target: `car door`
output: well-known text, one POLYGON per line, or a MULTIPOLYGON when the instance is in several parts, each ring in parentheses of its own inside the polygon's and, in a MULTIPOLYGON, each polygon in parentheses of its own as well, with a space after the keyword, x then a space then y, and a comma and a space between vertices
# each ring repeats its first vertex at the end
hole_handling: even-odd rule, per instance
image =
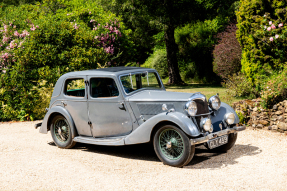
POLYGON ((88 76, 89 86, 88 106, 89 116, 90 122, 91 120, 92 133, 94 137, 111 137, 125 135, 129 134, 132 130, 132 125, 131 118, 123 98, 116 83, 116 80, 112 77, 96 77, 88 76))
POLYGON ((87 93, 88 93, 85 81, 86 81, 86 76, 78 76, 74 77, 70 77, 65 80, 64 87, 64 99, 62 102, 63 106, 67 109, 70 114, 71 115, 76 127, 77 131, 79 135, 88 136, 92 136, 90 126, 88 123, 89 120, 88 117, 87 93))

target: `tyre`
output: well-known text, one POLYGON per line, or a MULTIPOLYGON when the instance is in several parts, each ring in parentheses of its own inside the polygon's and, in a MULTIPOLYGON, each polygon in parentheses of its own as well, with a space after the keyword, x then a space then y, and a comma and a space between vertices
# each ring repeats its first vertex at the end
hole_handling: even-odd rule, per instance
POLYGON ((177 127, 173 125, 165 125, 161 127, 160 127, 155 134, 154 137, 153 141, 154 149, 158 157, 164 164, 176 167, 181 167, 188 164, 192 159, 194 155, 195 151, 195 146, 190 144, 190 140, 187 136, 182 130, 177 127))
POLYGON ((66 118, 61 115, 56 115, 52 120, 51 125, 51 129, 50 127, 52 137, 55 143, 59 148, 63 148, 68 149, 73 147, 76 143, 77 142, 74 142, 72 138, 71 127, 69 123, 66 119, 66 118))
POLYGON ((213 149, 211 150, 214 150, 216 152, 226 152, 232 148, 234 146, 237 139, 237 133, 233 134, 235 133, 231 133, 230 135, 229 133, 228 139, 228 143, 213 149))

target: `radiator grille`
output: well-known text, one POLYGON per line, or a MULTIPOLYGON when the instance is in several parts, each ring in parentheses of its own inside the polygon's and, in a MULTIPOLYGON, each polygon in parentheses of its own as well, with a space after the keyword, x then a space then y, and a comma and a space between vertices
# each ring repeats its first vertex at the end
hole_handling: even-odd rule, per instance
POLYGON ((193 100, 196 102, 197 106, 197 113, 196 115, 204 114, 209 113, 209 110, 207 101, 204 101, 200 99, 195 99, 197 100, 193 100))
MULTIPOLYGON (((205 114, 209 113, 209 110, 207 101, 204 101, 200 99, 194 99, 196 100, 192 100, 196 102, 197 106, 197 114, 195 115, 202 115, 200 116, 195 117, 198 127, 200 127, 200 122, 202 117, 205 118, 209 116, 207 115, 203 115, 201 114, 205 114)), ((200 129, 202 130, 201 127, 200 129)))
MULTIPOLYGON (((137 104, 138 107, 141 114, 142 115, 156 115, 165 111, 162 110, 162 104, 137 104)), ((166 104, 168 109, 174 108, 174 105, 172 104, 166 104)))

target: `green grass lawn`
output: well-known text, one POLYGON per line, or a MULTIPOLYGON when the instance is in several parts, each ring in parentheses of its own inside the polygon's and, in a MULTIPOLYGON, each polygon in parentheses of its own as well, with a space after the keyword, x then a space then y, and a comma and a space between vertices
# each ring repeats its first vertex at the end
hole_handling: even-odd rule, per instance
POLYGON ((207 84, 189 84, 185 86, 171 86, 165 85, 165 87, 167 91, 178 92, 184 92, 191 93, 200 92, 205 95, 208 100, 209 98, 217 93, 219 93, 219 96, 222 102, 228 103, 230 105, 234 102, 241 100, 245 98, 233 98, 235 97, 230 98, 230 95, 228 99, 227 96, 226 88, 219 86, 207 84))

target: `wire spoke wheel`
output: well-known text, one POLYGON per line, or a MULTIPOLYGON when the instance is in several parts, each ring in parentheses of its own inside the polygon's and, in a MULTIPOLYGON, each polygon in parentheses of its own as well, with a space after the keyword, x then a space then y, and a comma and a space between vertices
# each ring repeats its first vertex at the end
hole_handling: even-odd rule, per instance
POLYGON ((60 118, 56 120, 54 124, 54 133, 57 139, 61 142, 67 142, 69 138, 70 134, 70 129, 69 125, 65 119, 64 118, 60 118))
POLYGON ((184 141, 182 137, 175 129, 169 128, 162 131, 159 136, 159 146, 161 151, 164 155, 166 157, 171 160, 176 160, 180 158, 183 155, 184 151, 184 141))

